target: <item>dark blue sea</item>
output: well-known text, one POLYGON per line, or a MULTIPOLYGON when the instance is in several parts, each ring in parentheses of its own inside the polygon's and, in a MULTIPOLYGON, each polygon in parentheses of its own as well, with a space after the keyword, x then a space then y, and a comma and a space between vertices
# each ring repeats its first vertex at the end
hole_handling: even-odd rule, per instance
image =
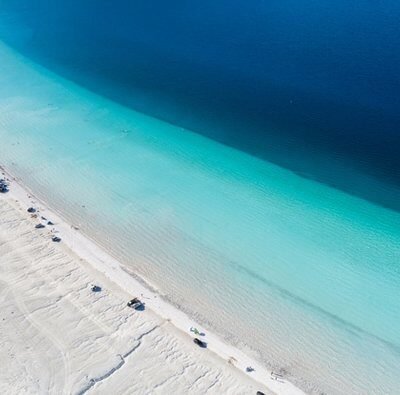
POLYGON ((300 174, 393 209, 400 209, 400 22, 400 7, 397 1, 328 1, 262 0, 218 2, 206 0, 201 2, 186 1, 76 0, 2 0, 0 10, 28 29, 20 36, 2 34, 4 40, 34 60, 92 90, 139 111, 194 131, 230 146, 275 163, 300 174), (359 170, 370 178, 349 176, 348 168, 359 170))

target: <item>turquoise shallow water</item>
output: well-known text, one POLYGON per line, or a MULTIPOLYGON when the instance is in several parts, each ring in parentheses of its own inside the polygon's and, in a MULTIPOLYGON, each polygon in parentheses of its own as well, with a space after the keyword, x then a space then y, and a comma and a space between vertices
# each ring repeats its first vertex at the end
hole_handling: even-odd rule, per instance
POLYGON ((400 215, 396 213, 298 176, 288 171, 173 126, 134 112, 93 94, 29 62, 0 44, 0 161, 69 220, 106 247, 128 267, 154 285, 170 300, 214 330, 274 368, 284 368, 295 383, 311 392, 358 394, 396 394, 400 385, 397 369, 400 364, 400 215))

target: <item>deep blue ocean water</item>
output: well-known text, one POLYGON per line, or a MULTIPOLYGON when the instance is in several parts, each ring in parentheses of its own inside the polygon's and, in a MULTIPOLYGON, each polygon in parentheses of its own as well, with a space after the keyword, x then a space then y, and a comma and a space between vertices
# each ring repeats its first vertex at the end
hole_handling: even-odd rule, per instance
POLYGON ((108 1, 0 0, 0 161, 70 221, 113 253, 124 265, 157 287, 167 298, 206 325, 275 369, 283 368, 293 381, 311 393, 356 394, 395 394, 400 385, 397 372, 400 361, 400 277, 399 76, 399 6, 393 2, 326 2, 263 1, 221 3, 108 1))
POLYGON ((400 206, 400 50, 400 7, 396 1, 373 2, 368 0, 354 1, 315 0, 311 1, 264 1, 258 0, 221 2, 209 1, 115 1, 75 0, 65 1, 43 0, 1 0, 1 10, 12 12, 8 17, 26 28, 25 34, 18 37, 3 32, 3 38, 26 55, 84 86, 142 112, 165 120, 280 165, 298 173, 378 203, 398 210, 400 206), (359 169, 379 181, 349 179, 346 169, 350 166, 359 169))

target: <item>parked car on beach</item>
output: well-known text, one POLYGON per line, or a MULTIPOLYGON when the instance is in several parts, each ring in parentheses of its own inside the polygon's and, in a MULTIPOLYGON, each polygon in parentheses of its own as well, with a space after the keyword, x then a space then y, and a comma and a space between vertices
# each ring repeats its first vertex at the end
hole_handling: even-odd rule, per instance
POLYGON ((193 340, 195 344, 196 344, 200 347, 203 348, 207 348, 207 343, 197 338, 196 338, 193 340))
POLYGON ((132 299, 127 303, 127 306, 132 308, 136 310, 139 310, 144 308, 144 304, 137 298, 136 297, 132 299))

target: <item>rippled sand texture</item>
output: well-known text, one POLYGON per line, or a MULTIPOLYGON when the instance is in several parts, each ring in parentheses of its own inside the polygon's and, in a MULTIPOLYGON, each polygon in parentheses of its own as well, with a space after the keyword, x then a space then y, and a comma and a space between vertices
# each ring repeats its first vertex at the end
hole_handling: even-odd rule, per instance
POLYGON ((1 47, 0 100, 0 157, 4 164, 39 196, 84 232, 103 245, 129 269, 159 289, 167 298, 200 321, 259 358, 273 369, 284 369, 287 376, 310 392, 395 394, 400 386, 397 369, 400 364, 399 274, 400 238, 399 214, 317 183, 194 134, 129 110, 93 94, 29 62, 5 47, 1 47))
POLYGON ((209 352, 194 348, 190 338, 182 334, 166 321, 161 319, 151 311, 135 312, 126 307, 126 300, 130 297, 63 245, 50 242, 47 231, 34 229, 35 221, 22 211, 15 202, 0 199, 0 365, 0 392, 5 394, 36 393, 62 394, 109 393, 143 393, 244 394, 256 391, 254 383, 209 352), (102 284, 103 292, 91 293, 90 284, 94 282, 102 284))

